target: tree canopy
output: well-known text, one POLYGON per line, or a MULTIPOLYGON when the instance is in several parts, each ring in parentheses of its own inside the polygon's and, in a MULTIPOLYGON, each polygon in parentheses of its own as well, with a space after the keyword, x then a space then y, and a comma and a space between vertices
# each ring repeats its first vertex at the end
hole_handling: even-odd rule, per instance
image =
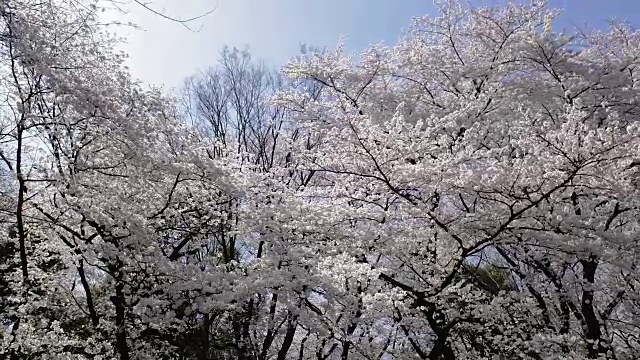
POLYGON ((347 360, 352 359, 640 359, 640 69, 640 32, 619 23, 604 31, 556 33, 552 25, 558 13, 542 1, 472 9, 460 1, 438 1, 439 15, 417 18, 395 46, 374 45, 356 59, 338 49, 306 51, 275 72, 238 49, 224 49, 217 65, 186 80, 180 92, 169 94, 140 85, 122 64, 127 55, 113 50, 118 41, 98 21, 102 3, 71 0, 4 0, 0 10, 0 358, 17 359, 347 360))

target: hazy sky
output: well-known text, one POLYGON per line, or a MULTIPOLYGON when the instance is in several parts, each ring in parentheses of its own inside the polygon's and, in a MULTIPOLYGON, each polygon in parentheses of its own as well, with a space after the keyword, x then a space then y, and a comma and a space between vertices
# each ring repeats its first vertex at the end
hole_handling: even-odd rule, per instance
MULTIPOLYGON (((289 58, 298 54, 301 43, 318 46, 334 47, 341 35, 345 36, 347 49, 351 52, 360 52, 372 43, 383 42, 392 45, 409 24, 412 17, 435 13, 431 0, 220 0, 216 0, 153 0, 150 6, 171 15, 185 18, 203 13, 215 7, 215 11, 206 17, 190 24, 195 28, 202 28, 198 33, 190 31, 179 24, 168 21, 134 4, 130 5, 128 19, 138 24, 143 30, 126 29, 121 33, 130 39, 124 48, 130 55, 129 65, 134 76, 145 82, 171 87, 179 85, 185 77, 214 63, 221 48, 225 45, 240 47, 248 46, 253 55, 275 66, 280 66, 289 58)), ((636 25, 640 24, 640 0, 551 0, 551 6, 565 9, 560 26, 588 23, 602 28, 610 18, 624 19, 636 25)), ((506 0, 471 0, 472 3, 504 3, 506 0)))

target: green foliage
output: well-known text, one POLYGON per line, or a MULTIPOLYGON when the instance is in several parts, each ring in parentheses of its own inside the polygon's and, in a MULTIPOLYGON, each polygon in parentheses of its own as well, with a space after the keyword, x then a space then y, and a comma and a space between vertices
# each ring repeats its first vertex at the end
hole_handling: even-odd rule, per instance
POLYGON ((477 265, 464 265, 461 275, 461 279, 470 281, 480 288, 492 294, 497 294, 501 291, 517 291, 518 289, 517 285, 514 281, 512 274, 507 269, 491 264, 481 264, 477 265))

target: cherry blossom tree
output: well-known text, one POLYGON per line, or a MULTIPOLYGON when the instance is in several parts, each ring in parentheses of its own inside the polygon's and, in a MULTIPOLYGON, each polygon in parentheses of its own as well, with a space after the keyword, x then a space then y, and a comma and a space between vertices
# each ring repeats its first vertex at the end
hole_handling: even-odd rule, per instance
POLYGON ((226 49, 218 66, 188 80, 184 94, 174 97, 136 83, 123 65, 124 55, 113 50, 117 40, 98 24, 101 2, 10 0, 0 3, 0 87, 3 99, 0 116, 0 356, 14 360, 32 358, 97 359, 433 359, 634 359, 640 357, 638 245, 640 210, 640 137, 637 66, 640 53, 640 33, 616 23, 606 31, 555 33, 552 26, 557 13, 541 2, 474 9, 454 0, 437 2, 439 14, 416 19, 408 32, 393 46, 374 45, 356 60, 341 50, 308 51, 288 63, 282 75, 269 71, 244 52, 226 49))
MULTIPOLYGON (((307 171, 299 171, 292 166, 292 142, 305 138, 309 148, 314 142, 305 131, 296 128, 288 119, 289 115, 284 107, 271 103, 271 98, 280 90, 295 86, 284 80, 282 75, 253 60, 247 51, 225 48, 221 53, 219 64, 188 79, 183 90, 182 109, 187 121, 203 140, 211 144, 207 151, 209 158, 221 158, 235 156, 250 175, 252 186, 245 188, 246 193, 243 199, 236 199, 225 211, 227 220, 224 227, 208 239, 211 243, 205 252, 219 251, 218 258, 234 274, 236 289, 229 299, 233 306, 228 312, 230 329, 228 346, 234 349, 234 356, 241 359, 285 359, 291 350, 294 338, 299 329, 300 313, 303 308, 299 293, 318 279, 307 279, 307 274, 291 283, 297 276, 298 266, 290 263, 288 254, 293 248, 278 238, 273 238, 265 228, 262 215, 269 217, 272 212, 261 214, 255 211, 282 201, 283 196, 269 174, 275 174, 290 187, 309 182, 313 174, 307 171)), ((311 81, 294 85, 312 98, 318 97, 322 86, 311 81)))
POLYGON ((327 310, 315 304, 316 314, 326 321, 332 340, 317 343, 319 353, 346 358, 413 354, 424 359, 495 358, 634 358, 638 356, 637 300, 638 172, 639 141, 637 91, 638 32, 618 24, 606 32, 556 34, 551 29, 556 12, 548 11, 542 2, 493 8, 468 8, 457 2, 441 2, 441 16, 418 18, 404 38, 394 47, 374 46, 355 61, 340 50, 299 57, 284 68, 287 75, 324 84, 324 97, 307 102, 305 94, 290 90, 278 101, 298 113, 297 124, 322 139, 316 148, 294 152, 299 167, 316 172, 314 184, 291 194, 294 204, 281 209, 288 214, 286 228, 298 232, 322 269, 339 286, 319 296, 327 310), (469 267, 497 266, 511 275, 514 287, 494 294, 469 280, 469 267), (343 301, 326 301, 339 296, 343 301))
POLYGON ((210 228, 218 226, 220 216, 216 209, 228 201, 225 193, 234 189, 224 185, 225 164, 200 159, 202 147, 180 126, 170 100, 155 91, 144 90, 130 78, 122 64, 124 56, 112 50, 113 40, 97 23, 98 4, 67 2, 6 1, 2 3, 3 38, 3 140, 2 158, 5 170, 14 176, 9 186, 5 217, 7 240, 3 240, 7 267, 3 269, 3 339, 2 354, 12 359, 66 356, 70 358, 173 358, 170 353, 184 347, 179 338, 189 333, 184 316, 173 311, 183 304, 174 297, 196 291, 203 297, 215 290, 199 291, 212 279, 202 265, 180 260, 200 245, 210 228), (197 291, 192 288, 201 274, 210 279, 200 279, 197 291), (188 201, 196 191, 198 202, 188 201), (19 264, 20 276, 14 273, 19 264))

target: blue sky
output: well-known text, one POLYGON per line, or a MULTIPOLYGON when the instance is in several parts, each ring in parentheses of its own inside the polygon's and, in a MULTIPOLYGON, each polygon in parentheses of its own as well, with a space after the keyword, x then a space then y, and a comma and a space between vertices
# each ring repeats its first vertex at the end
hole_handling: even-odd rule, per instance
MULTIPOLYGON (((360 52, 370 44, 382 42, 392 45, 407 27, 412 17, 435 13, 432 0, 218 0, 216 10, 205 18, 192 23, 192 27, 201 28, 199 32, 189 31, 179 24, 170 22, 134 4, 130 4, 127 18, 140 26, 140 30, 122 29, 120 33, 129 39, 124 48, 130 55, 129 65, 134 76, 147 83, 169 87, 178 86, 185 77, 214 63, 221 48, 225 45, 240 47, 248 46, 254 57, 259 58, 274 66, 279 66, 292 56, 298 54, 302 42, 310 45, 334 47, 341 35, 345 35, 348 52, 360 52)), ((558 26, 565 27, 586 23, 596 27, 605 27, 607 20, 613 17, 626 20, 636 25, 640 24, 640 0, 550 0, 551 6, 565 9, 558 26)), ((155 0, 149 5, 177 17, 188 17, 203 13, 216 6, 215 0, 155 0)), ((501 4, 507 0, 471 0, 472 3, 501 4)))

